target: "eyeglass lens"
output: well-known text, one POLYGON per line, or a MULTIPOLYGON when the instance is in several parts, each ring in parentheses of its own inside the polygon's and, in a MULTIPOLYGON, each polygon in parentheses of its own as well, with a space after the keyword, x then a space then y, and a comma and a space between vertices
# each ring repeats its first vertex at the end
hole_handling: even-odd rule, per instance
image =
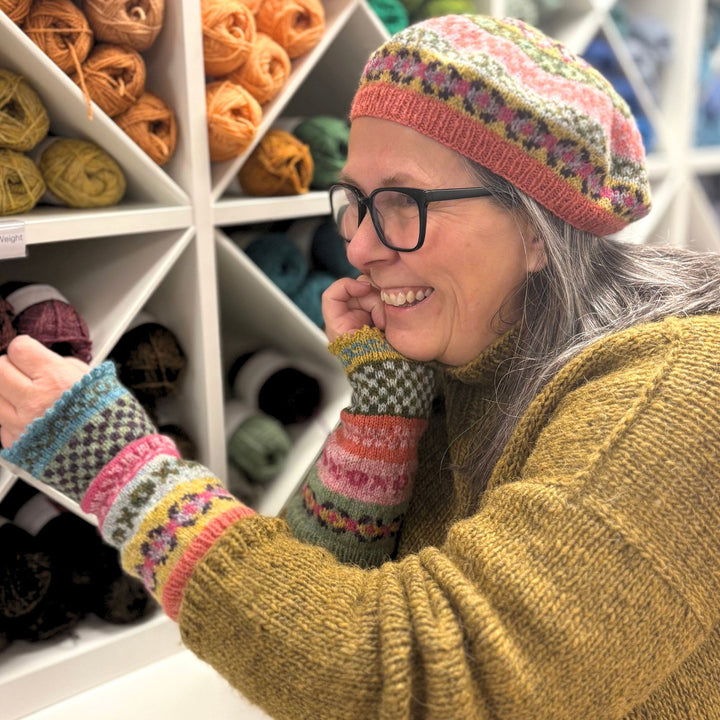
MULTIPOLYGON (((369 203, 374 226, 381 240, 390 247, 403 250, 413 249, 418 245, 420 232, 420 210, 416 201, 413 197, 403 192, 394 190, 379 190, 374 193, 369 203)), ((360 207, 361 202, 356 194, 349 188, 337 186, 331 192, 331 205, 336 226, 341 236, 348 241, 352 239, 364 216, 364 209, 360 207)))

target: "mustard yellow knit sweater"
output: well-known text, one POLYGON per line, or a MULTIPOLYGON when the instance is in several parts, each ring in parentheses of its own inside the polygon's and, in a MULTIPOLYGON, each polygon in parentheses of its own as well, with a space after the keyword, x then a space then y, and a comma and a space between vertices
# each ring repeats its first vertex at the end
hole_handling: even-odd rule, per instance
MULTIPOLYGON (((93 371, 3 456, 83 503, 85 509, 96 514, 106 539, 122 548, 124 567, 142 578, 180 628, 186 645, 274 718, 291 720, 410 719, 587 720, 598 719, 691 720, 720 717, 720 318, 703 316, 639 326, 602 340, 571 361, 545 388, 521 419, 481 497, 460 469, 476 436, 473 423, 493 400, 499 370, 513 349, 513 336, 502 338, 467 367, 445 369, 439 383, 444 406, 423 427, 415 486, 399 483, 395 506, 404 517, 395 559, 370 568, 338 560, 328 549, 332 533, 317 545, 302 541, 301 515, 291 502, 286 519, 260 517, 228 495, 206 467, 181 461, 169 440, 158 435, 125 391, 101 367, 93 371)), ((352 524, 355 552, 394 524, 369 520, 352 524)), ((415 468, 413 453, 407 452, 399 479, 415 468)), ((393 435, 388 415, 378 415, 382 434, 393 435)), ((429 407, 426 398, 411 405, 413 418, 429 407)), ((396 381, 376 374, 372 382, 396 381)))
POLYGON ((657 720, 720 718, 720 318, 697 317, 638 327, 602 341, 567 365, 533 403, 502 456, 478 507, 471 506, 469 479, 451 470, 467 450, 473 419, 492 398, 498 365, 511 349, 501 340, 469 366, 448 370, 444 378, 445 417, 435 418, 426 434, 416 486, 406 516, 398 559, 371 571, 340 564, 327 551, 294 541, 283 521, 252 518, 239 522, 219 540, 197 571, 185 596, 180 623, 186 644, 276 717, 297 719, 506 718, 511 720, 643 718, 657 720))

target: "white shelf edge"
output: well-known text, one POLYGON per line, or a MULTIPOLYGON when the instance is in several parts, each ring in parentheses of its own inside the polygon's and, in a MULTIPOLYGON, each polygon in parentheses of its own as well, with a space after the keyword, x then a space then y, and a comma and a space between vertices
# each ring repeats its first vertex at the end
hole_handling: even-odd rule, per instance
POLYGON ((250 197, 221 199, 213 205, 213 223, 217 226, 225 226, 306 217, 328 215, 330 211, 328 195, 326 191, 312 191, 306 194, 295 196, 254 198, 250 197))
POLYGON ((180 206, 160 206, 144 203, 127 203, 120 205, 83 211, 73 209, 48 206, 38 206, 29 213, 0 218, 0 227, 4 220, 24 223, 26 244, 30 245, 117 235, 185 228, 193 223, 193 210, 190 205, 180 206))
POLYGON ((118 626, 93 618, 84 619, 72 635, 47 641, 41 646, 17 641, 3 652, 3 671, 0 675, 1 717, 5 720, 15 720, 162 659, 184 650, 176 625, 158 610, 155 614, 130 625, 118 626))

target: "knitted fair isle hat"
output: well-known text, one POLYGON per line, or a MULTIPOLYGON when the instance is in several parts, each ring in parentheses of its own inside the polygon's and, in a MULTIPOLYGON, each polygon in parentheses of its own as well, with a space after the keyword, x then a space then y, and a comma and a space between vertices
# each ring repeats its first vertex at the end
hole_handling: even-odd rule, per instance
POLYGON ((425 20, 398 32, 370 56, 351 107, 350 120, 363 116, 391 120, 407 126, 443 144, 505 178, 569 224, 600 236, 614 233, 648 213, 651 203, 641 135, 626 103, 598 71, 561 44, 520 20, 485 16, 452 15, 425 20))

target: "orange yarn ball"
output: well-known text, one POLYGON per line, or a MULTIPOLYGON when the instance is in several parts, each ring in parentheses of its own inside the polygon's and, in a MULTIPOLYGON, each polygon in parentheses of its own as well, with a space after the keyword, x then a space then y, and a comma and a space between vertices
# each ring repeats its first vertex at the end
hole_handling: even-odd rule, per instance
POLYGON ((32 5, 22 28, 30 39, 57 65, 66 73, 78 71, 90 52, 94 41, 93 33, 84 14, 69 0, 35 0, 32 5))
POLYGON ((238 179, 242 188, 248 195, 259 196, 295 195, 308 192, 314 169, 310 148, 288 132, 277 129, 271 129, 266 133, 238 173, 238 179))
POLYGON ((262 106, 274 98, 286 82, 291 72, 291 61, 286 51, 268 35, 264 33, 258 33, 248 58, 244 64, 228 76, 228 79, 245 87, 262 106))
POLYGON ((21 25, 27 16, 29 12, 32 0, 0 0, 0 11, 4 12, 9 18, 12 21, 18 25, 21 25))
MULTIPOLYGON (((123 47, 101 42, 95 46, 82 66, 81 71, 89 95, 106 114, 113 117, 123 112, 139 100, 145 90, 146 76, 146 68, 144 60, 137 51, 129 47, 123 47)), ((75 74, 71 77, 77 84, 81 85, 79 74, 75 74)))
POLYGON ((238 156, 252 143, 263 116, 262 110, 256 99, 242 86, 226 80, 219 80, 207 84, 206 89, 209 152, 211 161, 226 161, 238 156))
POLYGON ((240 0, 202 0, 201 6, 202 16, 203 49, 205 74, 211 76, 224 76, 236 69, 246 61, 256 37, 256 27, 254 15, 246 4, 240 0))
POLYGON ((117 125, 144 151, 149 155, 154 162, 161 166, 168 162, 174 153, 177 145, 177 136, 178 132, 176 115, 171 107, 163 100, 155 94, 146 90, 137 101, 126 110, 114 118, 117 125))
POLYGON ((320 41, 325 29, 325 21, 324 8, 319 0, 264 0, 256 14, 256 25, 259 32, 263 32, 269 35, 280 45, 284 48, 291 59, 295 58, 309 51, 320 41))
POLYGON ((126 45, 138 51, 147 50, 153 43, 162 29, 165 9, 165 0, 84 0, 82 7, 98 41, 119 45, 126 45))

